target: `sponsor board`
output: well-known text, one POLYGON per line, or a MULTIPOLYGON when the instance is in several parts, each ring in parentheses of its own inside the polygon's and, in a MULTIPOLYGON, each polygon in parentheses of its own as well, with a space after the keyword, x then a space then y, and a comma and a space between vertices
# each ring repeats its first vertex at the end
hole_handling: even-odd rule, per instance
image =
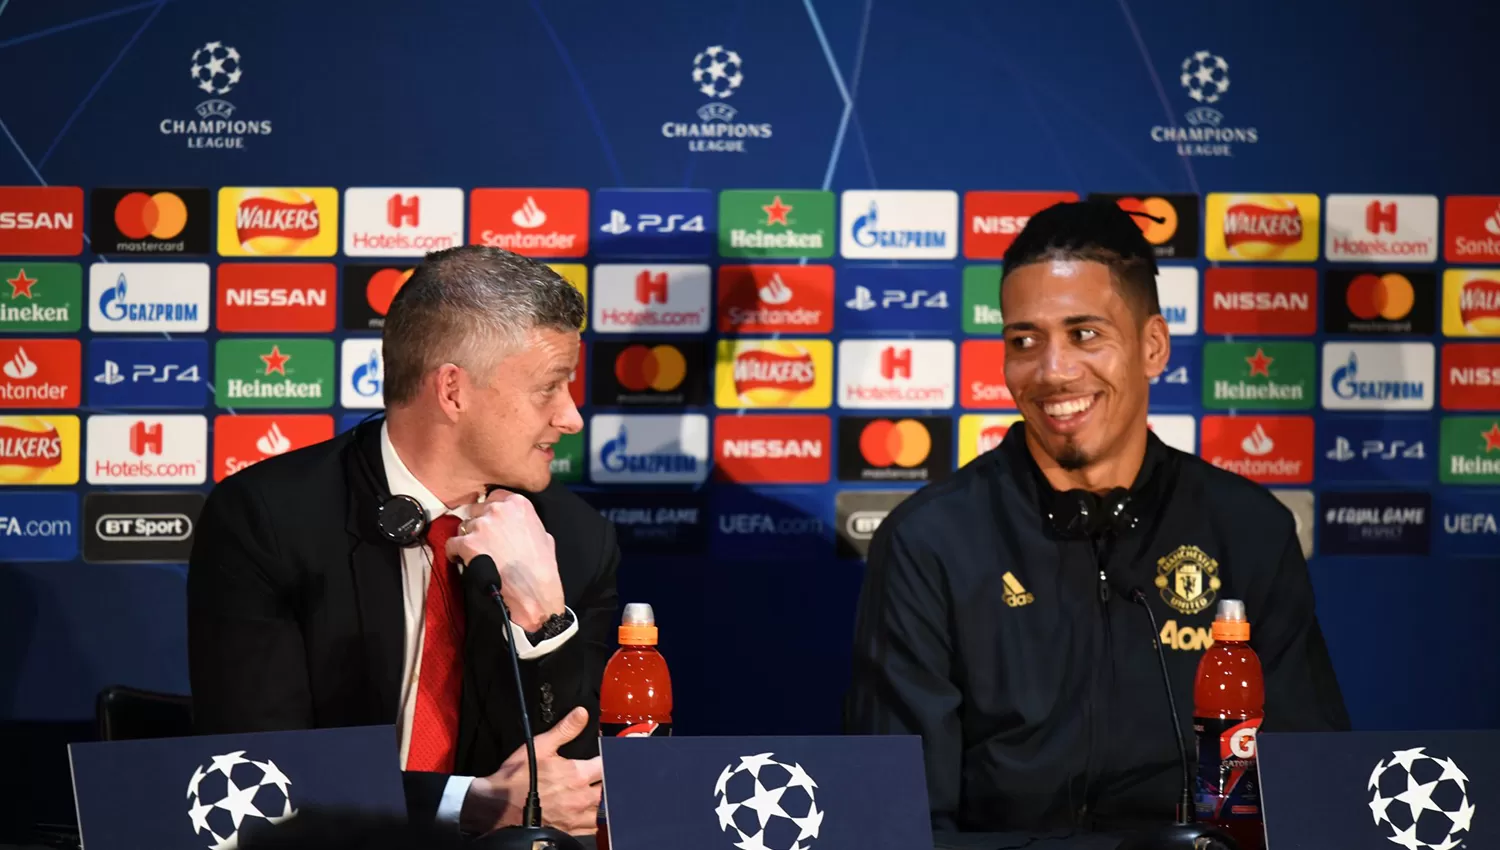
POLYGON ((844 268, 840 275, 837 292, 837 325, 841 330, 885 332, 893 331, 938 332, 951 333, 958 324, 959 278, 957 269, 949 266, 918 267, 861 265, 844 268))
POLYGON ((708 265, 665 264, 661 265, 601 264, 594 267, 593 324, 596 333, 702 333, 710 329, 710 303, 711 271, 708 265))
POLYGON ((583 257, 588 253, 590 232, 588 191, 584 189, 557 188, 481 188, 470 192, 469 243, 504 249, 530 257, 557 258, 583 257))
POLYGON ((841 255, 849 259, 926 260, 952 260, 958 255, 958 194, 952 191, 892 190, 847 190, 841 194, 841 255))
POLYGON ((947 476, 953 470, 952 421, 949 417, 888 417, 840 416, 838 423, 839 435, 838 476, 841 481, 913 482, 935 481, 947 476))
POLYGON ((1206 202, 1206 232, 1205 255, 1209 260, 1264 262, 1306 262, 1318 259, 1319 247, 1320 199, 1317 194, 1269 194, 1209 193, 1206 202))
POLYGON ((739 483, 820 484, 829 482, 832 457, 831 421, 827 415, 767 415, 719 415, 714 420, 715 454, 714 473, 716 480, 739 483))
POLYGON ((87 419, 87 459, 85 465, 86 481, 91 484, 202 484, 207 480, 208 462, 207 419, 201 415, 133 415, 94 415, 87 419))
POLYGON ((166 332, 197 333, 208 330, 210 301, 209 266, 205 263, 99 263, 91 264, 89 275, 89 329, 96 332, 117 333, 166 332))
POLYGON ((339 246, 338 190, 331 188, 276 187, 224 187, 218 193, 218 254, 229 257, 273 256, 331 257, 337 253, 339 246))
POLYGON ((80 460, 80 419, 73 415, 55 415, 21 416, 0 416, 0 486, 71 485, 78 483, 80 460))
POLYGON ((1174 342, 1171 346, 1168 361, 1161 374, 1150 379, 1149 399, 1151 408, 1168 407, 1187 407, 1196 405, 1201 398, 1200 379, 1200 369, 1202 362, 1201 346, 1192 343, 1174 342))
POLYGON ((334 406, 334 345, 332 340, 303 338, 267 338, 263 339, 219 339, 215 349, 215 405, 221 408, 252 407, 303 408, 325 408, 334 406))
POLYGON ((629 342, 597 341, 593 343, 593 404, 604 406, 695 406, 707 404, 709 393, 709 350, 707 341, 679 341, 642 339, 629 342))
POLYGON ((229 332, 328 332, 334 330, 337 322, 336 307, 337 270, 332 263, 247 263, 225 262, 217 267, 217 329, 229 332))
POLYGON ((83 220, 84 194, 80 187, 13 186, 0 188, 0 256, 71 256, 80 254, 83 249, 84 225, 83 220))
POLYGON ((1494 558, 1496 552, 1500 552, 1500 495, 1491 493, 1482 495, 1464 492, 1435 494, 1434 517, 1434 550, 1439 554, 1450 557, 1494 558))
POLYGON ((593 194, 592 254, 597 258, 706 258, 712 255, 717 228, 713 192, 703 189, 599 189, 593 194))
POLYGON ((0 492, 0 548, 7 563, 17 563, 73 560, 79 551, 80 506, 78 493, 70 492, 0 492))
POLYGON ((334 434, 334 423, 331 416, 314 414, 272 414, 268 415, 218 415, 214 421, 213 471, 215 483, 259 461, 332 438, 334 434))
POLYGON ((1402 335, 1425 336, 1433 334, 1436 325, 1435 305, 1437 286, 1435 273, 1426 271, 1343 270, 1331 269, 1325 272, 1324 330, 1330 333, 1374 335, 1402 335))
POLYGON ((356 187, 344 191, 344 219, 343 252, 348 257, 418 257, 464 244, 464 191, 458 188, 394 188, 356 187))
POLYGON ((1328 342, 1323 347, 1322 407, 1329 410, 1388 410, 1405 411, 1432 410, 1435 400, 1434 386, 1436 350, 1431 342, 1384 342, 1362 343, 1328 342))
POLYGON ((415 266, 350 264, 343 266, 343 292, 342 327, 347 330, 382 330, 387 313, 397 293, 414 272, 415 266))
POLYGON ((954 406, 955 348, 950 340, 846 340, 839 342, 839 406, 852 409, 946 409, 954 406))
POLYGON ((631 555, 699 555, 707 548, 708 530, 707 492, 599 492, 579 493, 615 527, 617 541, 623 553, 631 555))
POLYGON ((1077 201, 1079 196, 1073 192, 967 191, 963 198, 963 224, 964 256, 969 259, 1001 259, 1015 238, 1025 227, 1032 215, 1056 204, 1077 201))
POLYGON ((710 451, 708 418, 703 414, 651 415, 595 414, 589 422, 590 452, 590 480, 599 484, 700 484, 708 478, 710 451))
POLYGON ((1182 414, 1148 414, 1147 420, 1148 428, 1156 434, 1167 446, 1189 454, 1197 454, 1197 424, 1194 416, 1182 414))
POLYGON ((719 331, 727 333, 828 333, 833 327, 834 303, 834 269, 827 265, 723 265, 718 271, 717 324, 719 331))
POLYGON ((1440 375, 1441 385, 1441 406, 1448 410, 1500 410, 1500 343, 1475 343, 1471 344, 1446 344, 1442 346, 1440 375))
POLYGON ((163 563, 186 562, 190 556, 194 531, 206 497, 199 492, 111 492, 93 491, 83 497, 82 548, 83 560, 88 563, 163 563))
POLYGON ((81 343, 75 339, 0 339, 0 408, 77 408, 81 402, 81 343))
POLYGON ((101 408, 202 408, 207 402, 209 371, 208 341, 202 339, 152 340, 95 339, 90 342, 88 365, 85 375, 90 405, 101 408))
POLYGON ((1201 230, 1200 200, 1197 194, 1122 194, 1090 193, 1088 200, 1112 202, 1128 212, 1134 213, 1133 218, 1159 259, 1195 259, 1200 255, 1199 234, 1201 230))
POLYGON ((1426 482, 1432 479, 1438 451, 1436 432, 1430 419, 1383 416, 1366 418, 1333 416, 1324 418, 1319 427, 1316 464, 1319 481, 1358 482, 1426 482))
POLYGON ((1325 492, 1321 494, 1320 525, 1319 529, 1320 551, 1325 555, 1427 555, 1430 549, 1431 535, 1432 494, 1427 492, 1325 492))
POLYGON ((1500 268, 1482 269, 1449 269, 1443 273, 1443 296, 1442 329, 1445 336, 1460 337, 1467 336, 1490 337, 1500 336, 1500 268))
POLYGON ((340 406, 347 409, 379 409, 384 407, 382 339, 350 338, 341 342, 340 393, 340 406))
POLYGON ((34 332, 75 331, 81 329, 83 313, 82 268, 78 263, 0 263, 0 332, 34 332))
POLYGON ((1329 261, 1360 261, 1373 260, 1389 263, 1429 263, 1437 261, 1439 232, 1438 221, 1438 198, 1432 195, 1371 195, 1329 194, 1326 199, 1324 216, 1326 236, 1325 255, 1329 261))
POLYGON ((1216 335, 1251 335, 1310 336, 1317 332, 1318 273, 1313 269, 1263 268, 1210 268, 1205 272, 1203 332, 1216 335))
POLYGON ((1182 266, 1161 266, 1157 276, 1158 298, 1163 317, 1167 322, 1170 336, 1193 336, 1199 332, 1199 274, 1197 268, 1182 266))
POLYGON ((1444 218, 1445 222, 1444 255, 1448 263, 1500 263, 1500 196, 1448 195, 1445 200, 1444 218))
POLYGON ((765 341, 720 339, 717 344, 715 388, 715 405, 720 408, 782 408, 823 409, 833 404, 833 349, 831 341, 824 339, 785 339, 765 341))
POLYGON ((90 247, 95 254, 106 255, 206 255, 212 253, 213 244, 211 223, 212 197, 208 188, 97 188, 91 194, 90 247))
POLYGON ((724 190, 719 193, 719 221, 718 254, 727 258, 796 258, 827 259, 834 255, 836 228, 833 193, 825 191, 781 190, 724 190))
POLYGON ((1439 481, 1445 484, 1493 486, 1500 485, 1500 416, 1477 416, 1443 417, 1440 422, 1439 451, 1439 481))
POLYGON ((1010 426, 1023 419, 1019 414, 964 414, 959 417, 957 456, 957 467, 962 468, 977 458, 997 448, 1003 440, 1010 426))
POLYGON ((1200 422, 1201 456, 1215 466, 1264 484, 1309 484, 1313 479, 1314 423, 1310 416, 1233 416, 1205 415, 1200 422))
POLYGON ((871 539, 886 516, 916 490, 842 490, 835 494, 835 509, 836 551, 839 558, 862 559, 867 556, 871 539))
POLYGON ((1313 408, 1316 402, 1314 365, 1316 353, 1313 343, 1291 342, 1208 342, 1203 347, 1203 407, 1210 409, 1243 409, 1294 410, 1313 408))

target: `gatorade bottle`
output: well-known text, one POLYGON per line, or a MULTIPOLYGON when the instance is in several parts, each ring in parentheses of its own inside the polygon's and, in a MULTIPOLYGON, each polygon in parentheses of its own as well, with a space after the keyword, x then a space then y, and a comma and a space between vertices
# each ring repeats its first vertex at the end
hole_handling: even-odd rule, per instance
MULTIPOLYGON (((651 604, 630 602, 625 608, 618 634, 619 647, 606 665, 601 691, 599 727, 601 736, 632 737, 668 736, 671 732, 672 690, 667 664, 657 649, 658 633, 651 604)), ((609 850, 605 806, 601 794, 596 841, 598 850, 609 850)))
POLYGON ((1264 714, 1264 686, 1260 661, 1249 645, 1250 629, 1242 600, 1222 599, 1212 627, 1213 646, 1205 652, 1198 667, 1195 688, 1194 728, 1198 745, 1199 772, 1196 805, 1198 820, 1221 828, 1237 841, 1241 850, 1260 850, 1265 846, 1256 765, 1256 736, 1264 714))

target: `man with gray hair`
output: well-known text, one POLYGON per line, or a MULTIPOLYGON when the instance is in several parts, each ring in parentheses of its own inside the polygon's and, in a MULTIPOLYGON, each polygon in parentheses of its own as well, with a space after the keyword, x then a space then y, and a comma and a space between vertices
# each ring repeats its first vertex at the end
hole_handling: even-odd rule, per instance
POLYGON ((538 734, 537 777, 545 821, 573 833, 593 833, 600 796, 597 730, 599 693, 618 605, 615 577, 619 554, 613 525, 550 476, 554 444, 583 427, 567 386, 578 361, 585 306, 580 292, 544 265, 499 249, 465 246, 428 255, 392 301, 383 338, 385 414, 324 442, 263 460, 220 481, 207 500, 195 532, 187 582, 189 667, 196 727, 201 735, 394 723, 411 819, 477 834, 520 821, 529 778, 519 708, 523 699, 538 734), (510 623, 481 588, 463 582, 462 566, 482 554, 495 560, 510 623), (522 658, 521 694, 508 667, 508 641, 522 658))

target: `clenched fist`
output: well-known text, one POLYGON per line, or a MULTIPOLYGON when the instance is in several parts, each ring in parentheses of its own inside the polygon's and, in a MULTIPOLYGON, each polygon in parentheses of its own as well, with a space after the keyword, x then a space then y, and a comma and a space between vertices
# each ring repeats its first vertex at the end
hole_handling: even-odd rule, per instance
MULTIPOLYGON (((558 754, 558 749, 575 738, 587 727, 588 711, 578 706, 552 728, 536 737, 538 793, 544 824, 572 834, 593 834, 597 828, 597 815, 601 797, 602 762, 599 756, 585 760, 570 760, 558 754)), ((527 755, 524 746, 510 755, 495 773, 488 777, 477 777, 471 785, 461 813, 460 826, 467 832, 484 833, 501 826, 520 824, 529 785, 527 755)))
POLYGON ((497 489, 488 495, 485 501, 471 508, 467 519, 460 524, 459 533, 448 541, 446 551, 449 558, 460 558, 465 564, 483 553, 494 560, 501 579, 501 594, 516 625, 526 632, 536 632, 551 615, 565 613, 565 599, 556 561, 554 538, 546 530, 528 499, 514 493, 497 489))

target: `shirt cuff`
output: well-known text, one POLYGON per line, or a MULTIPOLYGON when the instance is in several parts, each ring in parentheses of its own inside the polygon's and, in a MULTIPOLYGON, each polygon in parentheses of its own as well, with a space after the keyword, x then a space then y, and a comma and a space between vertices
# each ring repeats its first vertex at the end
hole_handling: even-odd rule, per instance
POLYGON ((568 627, 560 634, 545 640, 533 646, 522 628, 513 622, 510 623, 511 633, 514 639, 519 659, 524 660, 531 660, 542 657, 556 650, 569 640, 578 630, 578 624, 577 619, 570 608, 565 608, 572 620, 568 627))
POLYGON ((435 821, 437 825, 458 831, 462 807, 474 778, 465 776, 450 776, 446 784, 435 815, 435 821))

